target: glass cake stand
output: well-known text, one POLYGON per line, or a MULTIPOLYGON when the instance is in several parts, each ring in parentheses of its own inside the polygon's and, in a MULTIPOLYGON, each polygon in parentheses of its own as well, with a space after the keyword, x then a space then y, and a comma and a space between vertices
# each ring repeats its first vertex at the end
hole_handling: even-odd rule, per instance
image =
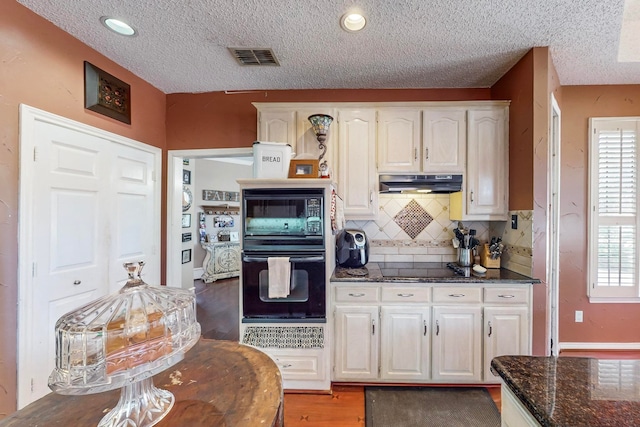
POLYGON ((116 406, 102 418, 97 427, 146 427, 155 425, 164 418, 174 405, 175 399, 172 392, 154 387, 152 376, 182 361, 186 352, 200 339, 200 326, 196 319, 195 291, 147 285, 140 277, 144 262, 123 264, 129 275, 127 283, 115 294, 100 298, 61 317, 56 324, 56 367, 49 377, 49 387, 58 394, 74 395, 91 394, 121 388, 120 398, 116 406))

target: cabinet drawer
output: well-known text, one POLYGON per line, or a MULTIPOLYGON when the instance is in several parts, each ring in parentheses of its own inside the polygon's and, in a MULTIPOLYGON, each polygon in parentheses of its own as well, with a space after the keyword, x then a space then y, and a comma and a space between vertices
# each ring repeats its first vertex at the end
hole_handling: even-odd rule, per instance
POLYGON ((322 355, 320 350, 318 353, 306 351, 307 354, 294 354, 295 350, 275 350, 267 349, 268 353, 280 370, 283 380, 320 380, 324 378, 322 355))
POLYGON ((437 287, 433 289, 433 302, 438 303, 480 303, 482 300, 482 288, 478 287, 467 287, 445 288, 439 288, 437 287))
POLYGON ((528 303, 529 295, 529 288, 484 288, 484 303, 496 303, 519 304, 524 304, 528 303))
POLYGON ((335 302, 347 302, 351 303, 358 302, 378 302, 379 298, 379 287, 375 286, 369 287, 335 287, 335 302))
POLYGON ((431 287, 383 287, 381 291, 381 298, 382 302, 429 302, 430 300, 431 287))

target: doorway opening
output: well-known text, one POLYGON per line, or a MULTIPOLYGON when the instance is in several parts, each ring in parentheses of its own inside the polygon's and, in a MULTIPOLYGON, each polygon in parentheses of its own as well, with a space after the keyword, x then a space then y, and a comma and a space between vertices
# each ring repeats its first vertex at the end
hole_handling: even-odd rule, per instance
POLYGON ((183 268, 181 254, 183 250, 182 229, 182 218, 183 176, 184 160, 209 159, 226 160, 235 159, 253 159, 253 148, 242 148, 204 149, 182 150, 168 150, 167 182, 167 225, 166 282, 167 286, 186 288, 193 287, 193 282, 185 284, 182 275, 183 268))
POLYGON ((553 94, 550 96, 550 120, 548 156, 548 205, 547 256, 547 272, 548 293, 547 298, 548 304, 547 335, 549 339, 547 354, 553 356, 558 356, 559 350, 558 304, 559 298, 559 250, 560 240, 559 235, 560 213, 560 142, 561 112, 558 104, 553 94))

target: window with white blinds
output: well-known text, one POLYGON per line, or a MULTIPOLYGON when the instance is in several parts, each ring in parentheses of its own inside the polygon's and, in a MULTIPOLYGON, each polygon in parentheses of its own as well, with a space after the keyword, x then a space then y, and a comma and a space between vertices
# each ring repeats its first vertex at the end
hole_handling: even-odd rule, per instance
POLYGON ((638 246, 638 240, 640 225, 638 214, 638 132, 640 126, 640 118, 595 118, 591 120, 590 165, 590 220, 589 251, 589 296, 592 301, 640 301, 638 246))

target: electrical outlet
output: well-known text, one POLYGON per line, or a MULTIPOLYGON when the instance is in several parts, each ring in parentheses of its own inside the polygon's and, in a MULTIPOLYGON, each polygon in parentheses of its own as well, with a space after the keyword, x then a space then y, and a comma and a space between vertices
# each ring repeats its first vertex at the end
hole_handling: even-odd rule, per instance
POLYGON ((518 218, 515 214, 511 216, 511 228, 513 229, 517 229, 518 225, 518 218))
POLYGON ((577 311, 579 310, 575 311, 575 322, 579 323, 583 322, 583 311, 577 311))

